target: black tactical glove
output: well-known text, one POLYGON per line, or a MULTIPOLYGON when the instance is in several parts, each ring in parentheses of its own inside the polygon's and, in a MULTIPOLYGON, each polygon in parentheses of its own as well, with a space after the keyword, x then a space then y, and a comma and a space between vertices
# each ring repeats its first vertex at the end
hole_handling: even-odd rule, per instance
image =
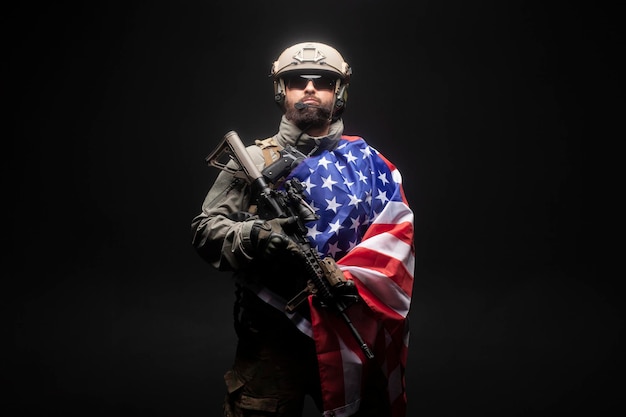
POLYGON ((272 258, 282 253, 289 253, 298 254, 300 250, 297 244, 287 236, 286 230, 296 222, 296 217, 290 217, 288 218, 277 218, 269 220, 255 220, 251 228, 249 241, 253 251, 256 255, 266 259, 272 258))

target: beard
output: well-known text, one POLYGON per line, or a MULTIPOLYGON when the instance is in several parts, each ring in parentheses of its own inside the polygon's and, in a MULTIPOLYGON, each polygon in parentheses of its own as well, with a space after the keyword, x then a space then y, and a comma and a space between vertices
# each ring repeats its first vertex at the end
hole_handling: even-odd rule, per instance
POLYGON ((300 110, 296 109, 292 103, 286 103, 286 109, 285 116, 302 131, 306 131, 313 128, 318 128, 327 126, 330 121, 332 113, 332 104, 325 104, 323 103, 318 106, 310 106, 300 110))

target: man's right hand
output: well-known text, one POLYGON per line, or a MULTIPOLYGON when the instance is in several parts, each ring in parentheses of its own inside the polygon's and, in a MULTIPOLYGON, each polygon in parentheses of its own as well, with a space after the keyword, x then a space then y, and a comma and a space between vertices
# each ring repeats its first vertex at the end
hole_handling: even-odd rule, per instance
POLYGON ((298 246, 293 240, 289 238, 286 232, 297 220, 294 216, 286 218, 277 218, 269 220, 254 220, 250 233, 249 241, 255 256, 270 259, 282 253, 288 253, 297 254, 301 252, 298 246))

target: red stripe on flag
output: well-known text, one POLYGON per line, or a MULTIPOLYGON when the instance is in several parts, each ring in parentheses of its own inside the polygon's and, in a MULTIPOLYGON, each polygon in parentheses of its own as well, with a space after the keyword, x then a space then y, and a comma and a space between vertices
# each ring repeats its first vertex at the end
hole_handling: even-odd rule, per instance
POLYGON ((413 246, 413 241, 414 235, 413 224, 410 222, 404 222, 397 224, 385 224, 373 223, 367 230, 362 239, 364 241, 373 236, 376 236, 382 233, 390 233, 396 238, 402 241, 408 245, 413 246))
MULTIPOLYGON (((413 276, 408 270, 405 264, 394 258, 391 258, 374 251, 363 248, 351 252, 338 263, 340 265, 363 267, 384 274, 390 280, 400 287, 407 296, 411 298, 413 288, 414 280, 413 276), (344 259, 349 255, 350 259, 344 259)), ((354 275, 348 271, 344 271, 344 274, 354 275)))

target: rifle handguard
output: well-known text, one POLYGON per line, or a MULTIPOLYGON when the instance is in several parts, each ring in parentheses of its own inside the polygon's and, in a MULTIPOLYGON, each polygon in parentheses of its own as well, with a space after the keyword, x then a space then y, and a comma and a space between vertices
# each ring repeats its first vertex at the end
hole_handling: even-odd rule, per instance
POLYGON ((347 280, 333 258, 329 256, 323 258, 320 265, 324 272, 325 277, 330 285, 330 289, 333 296, 342 298, 346 304, 346 308, 359 300, 359 297, 357 288, 352 280, 347 280))

